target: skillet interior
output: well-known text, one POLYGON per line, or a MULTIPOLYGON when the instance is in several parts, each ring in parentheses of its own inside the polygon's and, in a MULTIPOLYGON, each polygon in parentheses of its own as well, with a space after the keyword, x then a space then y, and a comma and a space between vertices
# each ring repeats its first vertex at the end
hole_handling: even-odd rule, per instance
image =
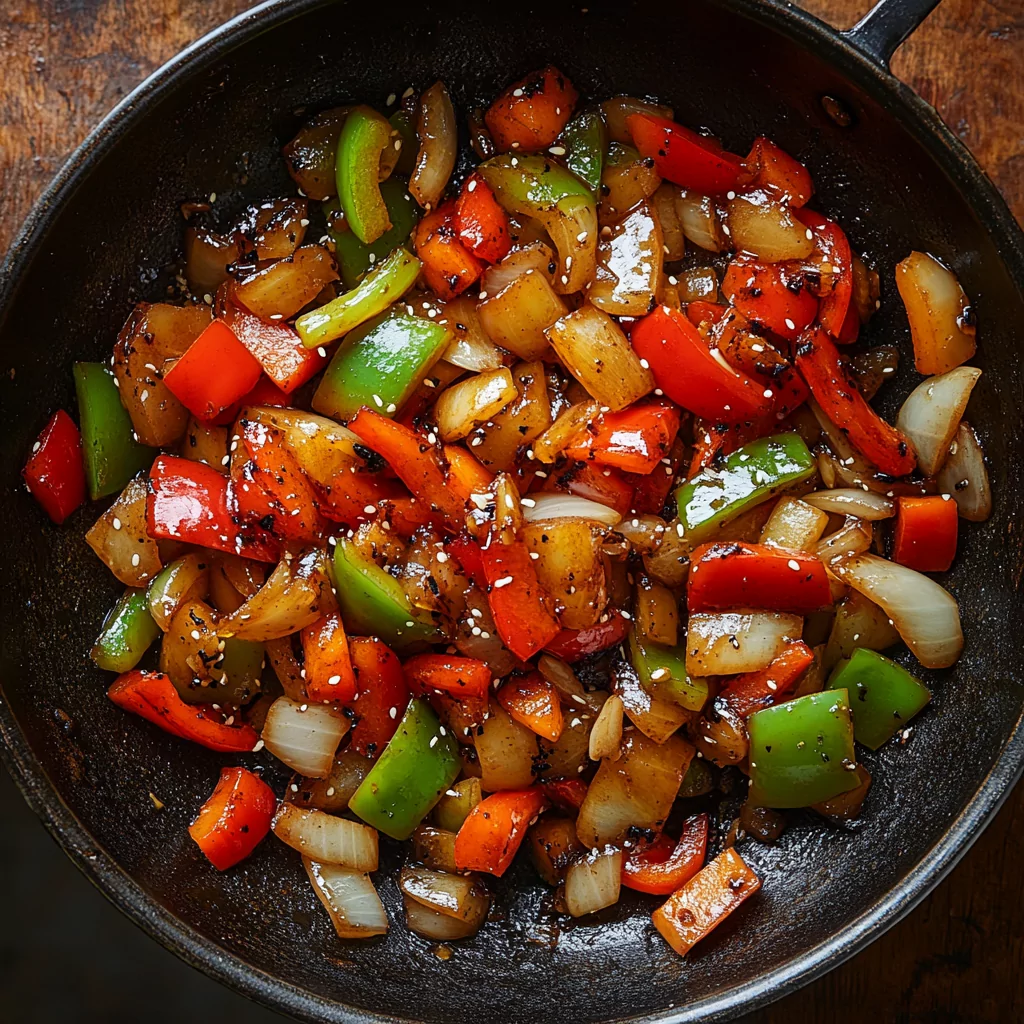
MULTIPOLYGON (((913 869, 930 855, 930 870, 979 828, 980 803, 950 831, 1007 747, 981 803, 988 807, 1019 768, 1024 675, 1017 656, 1023 613, 1015 598, 1022 565, 1015 469, 1021 462, 1021 254, 999 248, 929 149, 905 130, 896 104, 883 109, 867 71, 852 86, 839 68, 857 63, 834 46, 808 51, 809 24, 744 1, 652 7, 621 2, 606 12, 548 0, 510 10, 458 1, 438 13, 342 3, 312 10, 221 55, 207 51, 173 94, 156 99, 103 148, 74 194, 67 189, 24 259, 0 328, 5 367, 0 393, 8 427, 0 440, 6 500, 0 508, 0 563, 3 575, 0 721, 21 776, 83 862, 84 835, 44 791, 37 764, 94 844, 92 867, 119 900, 196 962, 263 998, 315 1019, 348 1019, 366 1012, 443 1021, 532 1020, 568 1011, 580 1022, 668 1014, 705 1019, 766 997, 853 948, 852 922, 907 907, 924 881, 913 869), (777 847, 746 846, 751 862, 767 879, 762 895, 682 961, 646 928, 652 901, 630 896, 601 919, 567 928, 553 949, 543 890, 525 871, 498 889, 500 916, 444 963, 400 925, 383 941, 355 946, 336 941, 291 851, 267 841, 243 869, 215 877, 184 831, 225 760, 166 736, 115 709, 104 697, 107 678, 85 655, 117 588, 80 538, 96 509, 79 512, 62 531, 50 528, 18 482, 24 453, 54 406, 73 408, 71 361, 104 358, 133 301, 159 297, 158 271, 178 252, 182 227, 177 205, 215 191, 225 220, 254 198, 292 190, 277 153, 301 121, 296 108, 316 109, 354 98, 382 105, 387 94, 444 77, 460 111, 547 60, 563 68, 584 94, 651 93, 673 104, 683 123, 709 125, 739 152, 759 133, 767 134, 811 167, 822 212, 839 217, 857 249, 870 253, 881 271, 886 300, 867 337, 910 345, 891 275, 895 262, 914 247, 933 252, 953 266, 979 311, 983 377, 969 410, 990 455, 995 511, 989 525, 964 527, 960 556, 947 582, 961 604, 968 647, 955 672, 924 674, 936 695, 907 744, 863 756, 875 779, 863 821, 840 827, 797 816, 777 847), (852 127, 840 128, 822 112, 823 94, 840 97, 855 115, 852 127), (255 968, 219 961, 209 941, 255 968), (155 813, 150 790, 167 804, 155 813)), ((905 373, 882 402, 890 415, 914 382, 905 373)), ((387 881, 382 891, 395 919, 398 891, 387 881)))

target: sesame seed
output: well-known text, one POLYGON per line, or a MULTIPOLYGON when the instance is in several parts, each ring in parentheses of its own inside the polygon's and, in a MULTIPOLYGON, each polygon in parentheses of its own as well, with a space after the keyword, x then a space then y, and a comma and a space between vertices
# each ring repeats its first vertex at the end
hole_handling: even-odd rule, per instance
POLYGON ((121 522, 119 518, 115 516, 112 521, 113 528, 116 530, 120 530, 122 526, 121 522))
POLYGON ((137 567, 140 563, 140 556, 137 552, 132 555, 131 561, 132 567, 137 567))
POLYGON ((795 571, 799 571, 800 567, 799 563, 795 559, 790 559, 787 564, 789 568, 795 571))
POLYGON ((496 580, 493 585, 495 589, 498 589, 508 585, 514 581, 514 576, 507 576, 496 580))

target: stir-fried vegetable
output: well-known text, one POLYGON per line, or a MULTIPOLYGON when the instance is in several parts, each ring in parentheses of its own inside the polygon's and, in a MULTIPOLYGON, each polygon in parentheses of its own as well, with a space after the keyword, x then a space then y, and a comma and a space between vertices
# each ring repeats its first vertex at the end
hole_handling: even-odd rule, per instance
POLYGON ((214 791, 200 809, 189 829, 189 834, 213 866, 220 871, 225 871, 250 855, 269 832, 277 803, 273 790, 261 779, 245 768, 223 768, 214 791))

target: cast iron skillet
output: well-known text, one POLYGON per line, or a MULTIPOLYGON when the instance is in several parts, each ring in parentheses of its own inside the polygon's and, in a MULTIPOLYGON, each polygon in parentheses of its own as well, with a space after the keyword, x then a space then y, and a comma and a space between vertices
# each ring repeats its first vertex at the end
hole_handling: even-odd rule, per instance
MULTIPOLYGON (((1022 427, 1021 325, 1024 321, 1024 254, 1019 230, 992 185, 931 109, 887 73, 887 58, 936 0, 888 0, 845 36, 781 2, 718 0, 667 5, 529 0, 512 6, 451 0, 442 11, 388 4, 272 0, 198 42, 126 99, 75 154, 41 201, 11 253, 0 281, 3 431, 0 448, 6 498, 0 510, 2 732, 6 764, 49 829, 90 879, 141 925, 185 960, 257 999, 306 1020, 532 1021, 569 1014, 575 1020, 719 1020, 779 997, 851 955, 905 913, 947 873, 1000 805, 1023 763, 1020 575, 1022 427), (925 674, 936 696, 908 743, 863 756, 875 779, 862 821, 844 827, 797 816, 778 846, 744 848, 766 882, 762 894, 682 961, 647 928, 651 902, 631 894, 601 920, 567 927, 558 942, 543 891, 527 872, 498 888, 498 917, 444 963, 400 924, 383 940, 355 946, 336 940, 291 850, 267 841, 244 867, 218 877, 203 861, 184 830, 226 759, 181 743, 115 708, 104 697, 107 681, 85 655, 117 587, 89 554, 81 535, 97 509, 82 510, 63 530, 49 527, 18 482, 25 451, 53 407, 73 408, 71 361, 104 358, 132 303, 158 296, 157 273, 180 248, 180 202, 218 192, 217 208, 228 219, 249 200, 291 189, 277 152, 300 124, 299 107, 315 110, 352 98, 382 104, 389 93, 445 78, 460 110, 548 60, 560 65, 585 94, 658 92, 688 124, 709 124, 738 152, 762 131, 811 166, 822 212, 839 217, 855 245, 878 259, 887 297, 869 337, 906 344, 908 331, 893 289, 892 265, 914 247, 932 252, 952 265, 978 309, 983 377, 969 411, 989 450, 996 505, 990 524, 964 527, 958 563, 947 581, 963 609, 967 648, 955 671, 925 674), (838 123, 824 112, 826 95, 845 113, 838 123), (157 814, 148 793, 166 802, 157 814)), ((886 397, 889 415, 912 384, 909 373, 886 397)), ((399 915, 396 888, 387 880, 382 891, 394 919, 399 915)))

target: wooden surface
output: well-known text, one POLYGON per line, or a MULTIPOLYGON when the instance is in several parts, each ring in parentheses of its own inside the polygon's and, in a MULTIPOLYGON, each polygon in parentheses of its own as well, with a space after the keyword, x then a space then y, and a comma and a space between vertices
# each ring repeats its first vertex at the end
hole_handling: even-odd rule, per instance
MULTIPOLYGON (((1018 868, 1024 841, 1024 787, 1019 787, 1002 812, 952 875, 922 906, 861 954, 826 977, 768 1009, 745 1019, 746 1024, 782 1024, 791 1020, 841 1023, 866 1021, 961 1022, 1014 1021, 1024 1012, 1024 902, 1018 868)), ((132 87, 188 42, 251 4, 242 0, 8 0, 0 14, 0 251, 5 250, 33 201, 87 131, 132 87)), ((1024 220, 1024 0, 946 0, 896 56, 893 70, 938 109, 1004 192, 1019 219, 1024 220)), ((839 27, 848 27, 869 7, 867 0, 805 0, 804 6, 839 27)), ((180 986, 210 984, 177 969, 168 955, 154 962, 166 965, 168 978, 151 978, 154 1004, 149 1020, 172 1020, 157 1006, 162 981, 174 976, 180 986)), ((105 951, 78 949, 74 965, 63 957, 60 972, 90 971, 89 957, 105 951)), ((262 1012, 239 1000, 228 1019, 268 1019, 262 1012)), ((8 874, 0 880, 0 892, 15 880, 8 874)), ((114 1019, 75 1013, 76 1020, 114 1019)))

